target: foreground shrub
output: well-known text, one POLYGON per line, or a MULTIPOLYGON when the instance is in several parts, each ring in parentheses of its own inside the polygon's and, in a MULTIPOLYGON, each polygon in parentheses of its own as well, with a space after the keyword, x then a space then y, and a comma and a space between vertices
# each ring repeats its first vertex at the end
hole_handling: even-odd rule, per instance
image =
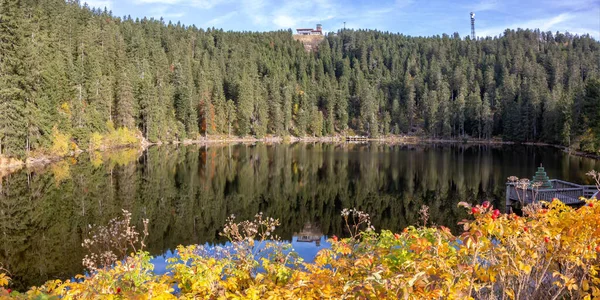
MULTIPOLYGON (((115 264, 112 268, 99 270, 84 278, 83 282, 51 281, 24 294, 13 292, 9 295, 19 298, 58 296, 65 298, 87 298, 95 296, 139 298, 280 299, 346 299, 575 299, 600 297, 600 203, 593 199, 579 209, 569 208, 557 200, 544 207, 529 210, 527 216, 503 215, 487 203, 475 206, 461 203, 472 215, 474 219, 461 222, 464 231, 456 237, 446 227, 407 227, 400 234, 384 230, 378 233, 373 230, 368 215, 358 210, 346 210, 342 212, 350 238, 331 238, 332 248, 319 251, 313 263, 305 263, 298 257, 289 244, 280 242, 272 233, 279 221, 257 215, 255 220, 238 223, 231 217, 222 233, 232 242, 222 247, 182 246, 178 248, 179 258, 169 260, 169 273, 165 275, 154 275, 147 253, 140 251, 115 264)), ((0 296, 7 295, 7 290, 0 288, 0 296)), ((1 280, 6 275, 0 275, 0 286, 7 283, 1 280)))

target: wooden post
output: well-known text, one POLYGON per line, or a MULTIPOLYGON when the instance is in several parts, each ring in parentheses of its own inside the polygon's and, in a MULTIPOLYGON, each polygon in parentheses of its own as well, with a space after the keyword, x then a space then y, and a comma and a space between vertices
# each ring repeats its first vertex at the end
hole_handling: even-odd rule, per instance
POLYGON ((507 183, 506 186, 506 198, 505 196, 506 213, 511 213, 512 211, 512 207, 510 197, 510 189, 511 185, 507 183))

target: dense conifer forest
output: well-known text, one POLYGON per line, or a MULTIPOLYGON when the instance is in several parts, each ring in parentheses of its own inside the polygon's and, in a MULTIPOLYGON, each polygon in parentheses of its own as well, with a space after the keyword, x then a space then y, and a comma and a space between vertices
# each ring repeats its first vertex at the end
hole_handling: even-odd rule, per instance
POLYGON ((344 30, 327 35, 316 52, 306 52, 300 42, 294 41, 291 30, 271 32, 233 32, 167 23, 162 20, 112 16, 110 11, 90 8, 76 1, 50 0, 0 0, 0 155, 22 158, 32 151, 50 148, 57 138, 67 138, 82 149, 120 127, 136 132, 151 142, 196 139, 205 135, 265 136, 270 135, 318 136, 352 133, 371 135, 406 134, 445 138, 483 138, 499 137, 511 141, 547 142, 595 152, 600 148, 600 43, 587 35, 581 36, 532 30, 506 30, 502 36, 472 39, 457 34, 428 37, 415 37, 373 30, 344 30))

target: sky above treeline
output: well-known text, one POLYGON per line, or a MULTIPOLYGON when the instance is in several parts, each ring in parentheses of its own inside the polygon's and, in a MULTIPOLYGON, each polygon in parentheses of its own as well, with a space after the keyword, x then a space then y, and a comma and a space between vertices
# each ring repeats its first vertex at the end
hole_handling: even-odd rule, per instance
POLYGON ((93 7, 108 8, 116 16, 125 16, 129 15, 133 18, 152 17, 157 19, 162 17, 166 22, 171 21, 203 28, 213 27, 236 31, 269 31, 283 29, 310 28, 321 22, 324 31, 336 31, 344 27, 354 29, 374 29, 405 34, 413 36, 428 36, 458 32, 462 37, 470 34, 470 12, 476 12, 476 35, 480 37, 501 35, 506 28, 538 28, 543 31, 568 32, 575 34, 588 34, 600 41, 600 0, 542 0, 538 1, 516 0, 499 1, 493 0, 450 1, 434 0, 383 0, 379 1, 357 0, 348 1, 338 0, 300 0, 286 1, 264 0, 80 0, 93 7))

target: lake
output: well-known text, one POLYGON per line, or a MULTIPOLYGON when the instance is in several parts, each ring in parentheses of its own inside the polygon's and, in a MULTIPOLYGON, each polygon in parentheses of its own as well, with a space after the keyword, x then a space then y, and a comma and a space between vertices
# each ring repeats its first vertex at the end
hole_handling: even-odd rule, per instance
POLYGON ((257 213, 280 219, 281 225, 275 232, 284 239, 293 241, 295 249, 309 261, 320 248, 327 247, 327 236, 344 234, 340 211, 344 208, 358 208, 369 213, 376 228, 398 231, 407 226, 419 224, 418 210, 424 205, 430 206, 430 223, 450 227, 454 232, 458 230, 456 223, 467 216, 464 208, 456 207, 459 201, 478 202, 489 200, 503 211, 506 178, 511 175, 531 178, 541 162, 550 177, 585 184, 592 184, 585 173, 592 169, 600 170, 600 161, 569 155, 556 148, 512 145, 493 146, 481 145, 434 145, 412 146, 377 144, 321 144, 300 143, 289 145, 279 144, 188 146, 169 146, 152 147, 142 152, 132 149, 94 155, 83 154, 40 169, 21 171, 1 178, 0 195, 0 264, 9 270, 16 289, 23 289, 56 278, 64 279, 83 272, 81 260, 85 254, 81 244, 89 224, 105 224, 124 209, 129 210, 137 221, 146 218, 150 219, 148 249, 155 256, 158 269, 164 269, 164 255, 169 256, 177 245, 224 243, 219 233, 228 216, 235 214, 238 220, 251 219, 257 213))

